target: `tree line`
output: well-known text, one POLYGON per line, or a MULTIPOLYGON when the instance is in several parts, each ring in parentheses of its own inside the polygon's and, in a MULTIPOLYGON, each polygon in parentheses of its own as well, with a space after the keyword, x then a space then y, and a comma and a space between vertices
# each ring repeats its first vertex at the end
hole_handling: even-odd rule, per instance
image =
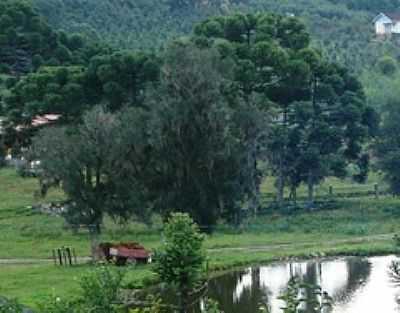
MULTIPOLYGON (((310 36, 305 27, 297 18, 263 13, 259 14, 238 14, 210 18, 197 25, 191 38, 175 40, 162 52, 154 53, 114 51, 92 57, 86 65, 45 66, 19 80, 5 99, 10 125, 28 125, 33 115, 51 112, 60 114, 62 126, 43 130, 33 140, 31 159, 41 159, 43 192, 53 184, 61 185, 70 199, 68 219, 71 223, 93 225, 98 232, 105 214, 124 219, 136 215, 146 222, 153 211, 165 216, 174 211, 188 211, 199 224, 211 226, 221 219, 239 223, 243 212, 256 212, 260 207, 260 185, 266 174, 264 163, 277 178, 277 203, 283 206, 283 189, 290 188, 293 199, 301 182, 308 185, 310 206, 314 200, 314 186, 328 176, 345 177, 349 163, 355 165, 354 178, 363 182, 368 172, 369 159, 365 143, 376 134, 377 116, 367 104, 361 84, 346 68, 330 61, 310 45, 310 36)), ((20 132, 12 138, 21 136, 28 145, 33 134, 20 132)))

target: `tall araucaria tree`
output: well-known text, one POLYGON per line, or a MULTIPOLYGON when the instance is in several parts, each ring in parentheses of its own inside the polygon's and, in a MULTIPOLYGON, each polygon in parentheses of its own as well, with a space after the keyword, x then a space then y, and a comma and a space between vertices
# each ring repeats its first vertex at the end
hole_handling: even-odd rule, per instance
MULTIPOLYGON (((235 79, 245 96, 256 92, 263 95, 266 110, 275 110, 275 120, 265 150, 273 173, 277 178, 277 203, 282 204, 285 186, 290 186, 293 196, 300 183, 305 182, 309 185, 309 201, 313 201, 314 185, 329 175, 340 176, 345 175, 347 164, 354 163, 359 166, 358 180, 363 179, 367 172, 368 158, 363 149, 363 144, 376 125, 375 112, 367 107, 361 85, 347 70, 326 61, 321 54, 310 47, 310 39, 305 27, 297 18, 264 14, 236 14, 232 16, 211 18, 202 23, 196 28, 194 40, 198 45, 215 46, 223 56, 232 58, 237 65, 235 79)), ((264 154, 254 154, 256 170, 258 159, 264 154)), ((258 141, 258 152, 262 151, 263 144, 258 141)))

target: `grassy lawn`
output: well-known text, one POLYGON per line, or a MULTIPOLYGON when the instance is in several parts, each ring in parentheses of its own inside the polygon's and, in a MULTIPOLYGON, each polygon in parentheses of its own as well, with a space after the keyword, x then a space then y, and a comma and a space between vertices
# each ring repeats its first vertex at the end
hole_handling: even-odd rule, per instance
MULTIPOLYGON (((292 256, 305 256, 325 254, 382 254, 394 252, 395 248, 389 236, 383 239, 369 240, 369 236, 396 233, 400 227, 400 200, 389 197, 373 198, 375 197, 342 199, 338 204, 338 209, 282 215, 274 212, 251 219, 240 231, 222 226, 212 235, 207 237, 205 245, 209 249, 210 265, 214 271, 252 263, 262 263, 292 256), (241 247, 253 248, 241 251, 232 249, 241 247)), ((52 249, 62 246, 73 246, 77 251, 79 256, 87 256, 89 252, 89 235, 83 230, 76 234, 66 229, 62 218, 40 214, 32 210, 31 206, 43 202, 62 200, 64 196, 59 190, 52 191, 47 199, 36 199, 33 195, 38 186, 35 179, 21 178, 11 169, 1 169, 0 174, 0 259, 29 258, 50 258, 52 249)), ((89 264, 71 268, 59 268, 50 263, 39 265, 0 265, 0 295, 18 298, 28 305, 33 305, 44 296, 53 294, 68 296, 73 295, 78 287, 78 277, 90 269, 89 264)), ((133 222, 124 226, 118 225, 108 219, 100 241, 117 241, 132 240, 141 242, 150 249, 156 248, 161 241, 160 221, 155 221, 154 227, 150 229, 142 224, 133 222)), ((131 287, 140 286, 153 278, 150 266, 129 269, 125 284, 131 287)), ((362 188, 363 185, 352 184, 348 181, 330 179, 325 184, 335 184, 335 188, 362 188)), ((271 192, 271 182, 267 180, 263 187, 264 192, 271 192)), ((379 176, 373 175, 368 186, 379 181, 379 176)))
MULTIPOLYGON (((5 265, 0 267, 0 294, 10 298, 17 298, 26 305, 34 307, 43 299, 49 296, 73 297, 79 287, 79 277, 91 270, 90 265, 85 265, 69 268, 57 267, 53 265, 5 265)), ((296 256, 302 258, 313 256, 346 255, 364 255, 387 254, 397 252, 391 240, 381 240, 374 242, 360 242, 328 245, 320 242, 296 246, 289 246, 285 248, 278 246, 267 251, 217 251, 209 253, 210 268, 214 273, 228 269, 253 264, 263 264, 296 256)), ((156 280, 151 270, 151 265, 126 268, 127 272, 125 283, 127 288, 137 288, 156 280)))

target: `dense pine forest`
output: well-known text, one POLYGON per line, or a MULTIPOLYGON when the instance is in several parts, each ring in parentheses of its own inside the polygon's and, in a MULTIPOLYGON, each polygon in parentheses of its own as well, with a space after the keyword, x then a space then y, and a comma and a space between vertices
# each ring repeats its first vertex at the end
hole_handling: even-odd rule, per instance
POLYGON ((378 12, 395 10, 400 4, 395 0, 379 1, 375 0, 363 1, 337 0, 309 0, 292 1, 256 0, 180 1, 174 0, 156 1, 152 0, 140 1, 114 1, 108 0, 94 1, 72 0, 33 0, 38 9, 48 20, 50 24, 58 29, 82 33, 91 38, 98 40, 104 40, 117 47, 141 49, 149 49, 161 47, 168 39, 189 34, 195 24, 210 15, 267 11, 279 14, 296 16, 303 20, 307 25, 313 36, 314 45, 322 50, 333 59, 360 71, 367 64, 375 64, 377 56, 388 53, 398 57, 396 46, 391 42, 377 44, 374 40, 374 35, 372 31, 372 19, 378 12))
POLYGON ((148 0, 133 1, 125 0, 114 1, 110 0, 89 1, 79 0, 32 0, 37 9, 55 29, 80 33, 94 41, 104 41, 117 48, 148 50, 161 48, 169 39, 191 34, 194 25, 210 15, 268 11, 274 13, 298 17, 305 23, 312 36, 312 45, 323 52, 330 59, 347 67, 359 75, 364 84, 369 103, 379 110, 387 104, 388 99, 395 98, 397 94, 393 94, 400 82, 391 76, 391 71, 382 70, 389 62, 389 68, 397 68, 397 61, 400 57, 398 39, 377 41, 374 34, 372 20, 380 11, 399 11, 400 3, 396 0, 365 0, 361 1, 351 0, 287 0, 283 1, 267 0, 225 0, 211 1, 189 0, 166 0, 162 1, 148 0), (382 86, 386 86, 385 94, 382 94, 382 86))

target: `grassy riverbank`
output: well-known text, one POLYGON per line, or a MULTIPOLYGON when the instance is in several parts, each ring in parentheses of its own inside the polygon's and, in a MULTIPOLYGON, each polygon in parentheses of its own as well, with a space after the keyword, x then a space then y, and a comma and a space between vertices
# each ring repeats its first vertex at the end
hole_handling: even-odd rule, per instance
MULTIPOLYGON (((391 239, 373 238, 366 238, 353 241, 321 242, 305 243, 299 242, 285 246, 279 245, 271 246, 266 249, 245 249, 241 250, 225 249, 209 251, 210 268, 212 272, 253 264, 263 264, 274 261, 283 260, 295 257, 304 258, 339 255, 383 255, 397 252, 391 239)), ((33 307, 43 299, 50 295, 55 295, 61 297, 74 296, 79 285, 79 278, 92 268, 88 265, 84 265, 68 268, 57 267, 51 264, 44 264, 40 265, 0 265, 0 295, 12 298, 17 298, 25 304, 33 307)), ((125 283, 126 287, 135 288, 147 285, 155 281, 155 277, 151 270, 151 265, 128 268, 125 283)))
MULTIPOLYGON (((303 257, 323 255, 358 254, 366 255, 396 253, 392 238, 393 234, 400 230, 400 201, 389 197, 376 198, 372 197, 342 199, 336 203, 336 209, 310 212, 301 211, 290 215, 271 212, 249 220, 242 230, 221 226, 214 234, 207 237, 205 245, 208 250, 211 269, 215 271, 248 264, 263 263, 290 257, 303 257)), ((74 247, 80 256, 87 256, 89 252, 89 238, 87 232, 83 230, 76 234, 65 228, 64 222, 60 217, 44 215, 34 211, 30 206, 43 202, 62 200, 64 195, 55 189, 46 200, 35 199, 33 195, 37 187, 36 179, 22 179, 11 169, 0 170, 0 259, 33 259, 32 261, 51 257, 51 249, 66 245, 74 247)), ((19 265, 10 265, 0 264, 0 295, 16 298, 29 305, 33 305, 45 296, 55 294, 61 296, 73 295, 78 285, 78 280, 81 275, 91 269, 89 265, 67 268, 55 267, 51 262, 43 264, 19 265)), ((139 241, 152 250, 160 244, 160 222, 156 220, 153 229, 139 223, 131 223, 122 227, 108 220, 101 240, 130 240, 139 241)), ((125 284, 134 288, 154 280, 150 266, 130 268, 125 284)), ((326 183, 333 184, 337 190, 341 188, 340 181, 331 180, 326 183)), ((349 182, 342 182, 343 186, 348 186, 349 182)), ((267 190, 268 181, 262 190, 267 190)), ((355 188, 363 188, 358 184, 355 188)))

